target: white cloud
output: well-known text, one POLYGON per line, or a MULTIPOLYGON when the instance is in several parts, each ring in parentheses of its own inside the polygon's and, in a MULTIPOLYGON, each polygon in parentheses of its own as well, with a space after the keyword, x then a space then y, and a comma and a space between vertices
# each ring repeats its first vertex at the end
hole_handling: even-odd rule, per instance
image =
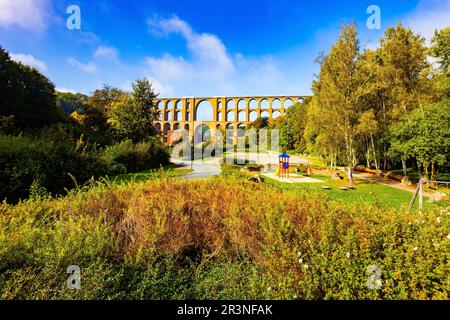
POLYGON ((11 53, 10 55, 12 60, 20 62, 24 64, 35 68, 38 69, 43 72, 47 71, 47 67, 45 63, 45 62, 42 61, 37 59, 31 55, 27 54, 19 54, 11 53))
POLYGON ((54 89, 58 92, 67 93, 71 93, 75 94, 78 92, 75 89, 62 87, 57 87, 54 89))
POLYGON ((104 58, 110 60, 118 60, 119 58, 119 53, 118 49, 114 47, 110 47, 102 45, 100 45, 96 50, 94 53, 94 57, 97 58, 104 58))
MULTIPOLYGON (((152 34, 159 37, 174 34, 181 37, 189 54, 181 56, 167 52, 159 56, 148 56, 143 58, 141 64, 136 65, 122 61, 119 51, 113 47, 98 44, 92 55, 93 60, 83 63, 73 57, 67 60, 69 64, 90 75, 90 82, 99 88, 104 82, 125 90, 131 90, 132 79, 146 77, 152 82, 156 92, 162 97, 175 96, 218 96, 306 94, 305 88, 309 88, 311 76, 297 77, 305 73, 304 66, 298 58, 299 52, 293 58, 289 56, 277 58, 271 55, 259 56, 247 56, 229 53, 225 45, 217 35, 205 33, 198 33, 192 29, 190 25, 177 17, 166 19, 154 18, 147 21, 149 27, 152 34)), ((65 83, 60 85, 68 87, 72 85, 65 83)), ((86 87, 84 91, 94 90, 86 87)))
MULTIPOLYGON (((201 73, 207 70, 210 77, 220 79, 234 71, 234 66, 232 61, 228 54, 225 46, 217 36, 205 33, 200 34, 193 31, 191 27, 184 21, 175 16, 169 19, 161 19, 155 18, 148 20, 148 24, 152 33, 159 35, 167 35, 171 33, 178 33, 186 40, 188 49, 192 59, 191 63, 196 71, 201 73)), ((176 60, 175 65, 180 66, 180 58, 174 58, 167 55, 159 60, 164 64, 168 63, 173 67, 176 60)))
POLYGON ((192 79, 195 75, 195 70, 192 64, 181 57, 174 57, 166 53, 162 58, 146 57, 145 61, 152 73, 156 75, 163 80, 175 80, 175 81, 179 80, 183 81, 187 79, 192 79))
POLYGON ((171 94, 182 95, 222 95, 267 94, 283 94, 279 90, 287 90, 292 87, 281 71, 279 61, 269 55, 262 57, 246 57, 241 54, 231 56, 221 39, 215 35, 206 33, 197 33, 184 21, 175 16, 169 19, 153 18, 147 21, 151 34, 158 36, 167 36, 172 33, 180 35, 186 41, 189 57, 180 57, 166 53, 161 57, 147 57, 144 62, 148 68, 147 77, 154 80, 162 95, 171 94))
POLYGON ((32 31, 41 31, 46 29, 52 13, 51 0, 0 0, 0 26, 9 28, 10 27, 17 26, 32 31))
POLYGON ((167 96, 165 97, 172 96, 173 96, 174 92, 173 88, 169 85, 165 85, 160 83, 156 80, 148 79, 152 82, 153 88, 154 88, 156 93, 158 93, 162 96, 167 96))
POLYGON ((97 72, 97 68, 95 64, 93 62, 83 63, 79 61, 72 57, 71 56, 68 60, 68 63, 73 66, 86 73, 95 73, 97 72))
POLYGON ((450 26, 450 0, 422 0, 413 13, 406 17, 404 20, 405 25, 412 28, 414 32, 419 33, 429 41, 430 41, 433 36, 436 29, 441 29, 450 26))

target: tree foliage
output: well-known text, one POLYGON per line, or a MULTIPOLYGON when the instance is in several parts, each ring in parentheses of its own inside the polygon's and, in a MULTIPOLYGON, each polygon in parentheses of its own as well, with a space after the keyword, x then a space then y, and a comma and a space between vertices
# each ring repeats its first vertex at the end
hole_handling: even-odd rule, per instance
POLYGON ((154 92, 152 85, 146 78, 142 80, 137 80, 133 85, 133 92, 130 94, 123 94, 115 101, 110 104, 108 112, 108 118, 107 122, 120 138, 128 138, 136 142, 147 139, 151 136, 155 134, 153 127, 153 122, 158 118, 158 110, 154 102, 157 96, 154 92))
POLYGON ((14 122, 15 129, 27 129, 41 128, 63 120, 60 110, 57 108, 54 85, 43 75, 37 70, 18 62, 12 61, 9 55, 4 49, 0 47, 0 118, 1 122, 8 120, 14 122))

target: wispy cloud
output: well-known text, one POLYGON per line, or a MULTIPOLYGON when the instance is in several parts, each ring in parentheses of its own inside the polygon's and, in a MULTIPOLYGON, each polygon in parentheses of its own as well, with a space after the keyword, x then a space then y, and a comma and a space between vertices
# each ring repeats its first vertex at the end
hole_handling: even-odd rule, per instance
POLYGON ((93 54, 95 58, 105 59, 112 60, 118 60, 119 58, 119 52, 117 48, 113 47, 105 46, 106 45, 101 45, 95 50, 94 54, 93 54))
POLYGON ((10 55, 12 60, 14 60, 35 68, 38 69, 43 72, 47 71, 47 67, 46 63, 40 60, 35 58, 34 56, 27 54, 21 54, 11 53, 10 55))
POLYGON ((0 0, 0 26, 8 28, 13 27, 18 27, 26 29, 30 31, 42 31, 47 28, 53 12, 52 5, 50 0, 0 0))
POLYGON ((176 16, 167 19, 158 17, 153 17, 147 21, 150 33, 155 36, 162 37, 172 34, 178 34, 185 40, 188 53, 187 57, 177 56, 166 53, 160 57, 146 57, 145 62, 148 68, 148 77, 155 81, 161 89, 161 94, 174 93, 178 95, 232 95, 278 93, 291 86, 288 81, 280 70, 279 61, 270 55, 259 57, 247 57, 241 54, 230 54, 225 45, 218 36, 207 33, 199 33, 193 30, 189 24, 176 16))
POLYGON ((97 67, 93 62, 83 63, 72 57, 71 57, 68 59, 68 63, 72 66, 73 66, 86 73, 96 73, 97 71, 97 67))
POLYGON ((433 36, 436 29, 441 29, 450 26, 450 0, 422 0, 414 11, 409 15, 403 19, 405 25, 412 28, 415 32, 420 34, 430 41, 433 36))
MULTIPOLYGON (((188 49, 192 59, 190 62, 196 71, 201 73, 207 69, 210 77, 222 78, 234 71, 234 66, 225 46, 217 36, 211 34, 205 33, 200 34, 193 31, 191 27, 184 21, 175 16, 168 19, 153 18, 148 20, 148 24, 152 33, 159 35, 167 35, 171 33, 178 33, 186 40, 188 49)), ((151 59, 152 65, 158 62, 162 64, 168 64, 169 68, 174 71, 174 66, 181 67, 180 72, 186 67, 186 63, 181 61, 183 58, 176 58, 166 54, 162 59, 151 59)))

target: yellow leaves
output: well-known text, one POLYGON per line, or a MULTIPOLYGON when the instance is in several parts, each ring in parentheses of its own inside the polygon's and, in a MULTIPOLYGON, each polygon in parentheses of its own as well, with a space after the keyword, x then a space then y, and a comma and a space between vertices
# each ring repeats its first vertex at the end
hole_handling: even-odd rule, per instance
POLYGON ((85 115, 80 114, 76 111, 70 115, 70 118, 74 120, 75 122, 81 126, 85 125, 86 121, 88 117, 85 115))

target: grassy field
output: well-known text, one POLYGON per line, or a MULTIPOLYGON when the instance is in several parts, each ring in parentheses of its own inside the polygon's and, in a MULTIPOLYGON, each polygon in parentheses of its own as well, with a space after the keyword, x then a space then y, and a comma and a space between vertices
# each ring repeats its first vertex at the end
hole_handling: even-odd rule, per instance
MULTIPOLYGON (((381 208, 385 208, 390 207, 398 209, 408 206, 413 196, 413 193, 388 186, 379 184, 365 180, 355 179, 355 190, 342 191, 339 187, 347 186, 347 183, 337 180, 333 180, 328 176, 314 175, 314 178, 323 180, 323 183, 288 184, 284 184, 269 178, 264 178, 267 183, 271 184, 283 189, 291 190, 300 193, 317 193, 324 197, 326 200, 349 204, 354 203, 366 203, 381 208), (332 188, 329 190, 324 190, 321 186, 326 186, 332 188)), ((443 202, 431 205, 425 197, 424 204, 425 208, 437 206, 446 206, 449 202, 443 202)), ((414 209, 418 208, 418 202, 417 200, 414 209)))
MULTIPOLYGON (((339 187, 343 187, 348 185, 348 181, 344 180, 333 180, 328 176, 315 174, 313 177, 323 181, 323 183, 314 183, 288 184, 277 181, 264 176, 264 182, 280 189, 294 192, 300 194, 314 194, 321 197, 327 201, 332 201, 344 204, 367 204, 379 208, 394 208, 396 209, 407 208, 413 196, 413 193, 388 186, 379 184, 365 180, 355 179, 355 190, 342 191, 339 187), (326 186, 332 188, 329 190, 324 190, 321 186, 326 186)), ((243 166, 231 165, 222 166, 223 176, 228 177, 244 177, 240 171, 243 166)), ((424 208, 443 207, 450 205, 445 201, 432 204, 428 203, 428 198, 425 197, 424 204, 424 208)), ((418 200, 412 209, 414 210, 418 209, 418 200)))

